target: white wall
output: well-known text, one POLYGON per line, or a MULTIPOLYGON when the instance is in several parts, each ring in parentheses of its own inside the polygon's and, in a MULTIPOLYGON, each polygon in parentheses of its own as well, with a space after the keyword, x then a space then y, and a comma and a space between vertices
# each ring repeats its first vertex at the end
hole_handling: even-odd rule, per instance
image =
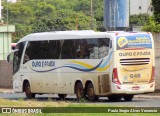
POLYGON ((150 3, 151 5, 151 0, 130 0, 130 15, 134 14, 147 13, 151 15, 152 15, 151 8, 150 3), (140 8, 141 6, 141 10, 140 8))

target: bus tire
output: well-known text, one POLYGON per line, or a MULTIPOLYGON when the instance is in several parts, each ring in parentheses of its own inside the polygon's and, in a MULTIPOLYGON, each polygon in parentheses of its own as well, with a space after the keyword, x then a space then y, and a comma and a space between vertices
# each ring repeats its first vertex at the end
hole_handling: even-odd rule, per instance
POLYGON ((59 98, 63 100, 66 98, 67 94, 58 94, 59 98))
POLYGON ((118 95, 115 94, 115 95, 108 96, 108 100, 114 102, 114 101, 118 101, 122 99, 122 96, 118 95))
POLYGON ((87 87, 87 92, 86 90, 88 100, 90 101, 94 101, 98 100, 98 96, 95 95, 94 88, 92 83, 89 83, 87 87))
POLYGON ((26 82, 25 86, 24 84, 24 91, 27 98, 30 99, 35 98, 35 94, 31 92, 31 90, 29 82, 26 82))
POLYGON ((75 91, 77 99, 79 100, 84 98, 84 90, 83 86, 81 82, 78 82, 75 87, 75 91))
POLYGON ((132 101, 132 100, 134 96, 135 95, 127 95, 123 96, 123 99, 126 101, 132 101))

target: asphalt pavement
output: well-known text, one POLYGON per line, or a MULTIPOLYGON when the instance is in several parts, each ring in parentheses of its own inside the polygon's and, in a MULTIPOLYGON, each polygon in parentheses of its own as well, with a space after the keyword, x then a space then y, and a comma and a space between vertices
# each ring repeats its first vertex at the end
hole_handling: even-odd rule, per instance
MULTIPOLYGON (((142 94, 136 95, 133 97, 140 98, 153 99, 160 99, 160 90, 156 90, 154 93, 142 94)), ((9 88, 0 88, 0 93, 14 93, 13 89, 9 88)))

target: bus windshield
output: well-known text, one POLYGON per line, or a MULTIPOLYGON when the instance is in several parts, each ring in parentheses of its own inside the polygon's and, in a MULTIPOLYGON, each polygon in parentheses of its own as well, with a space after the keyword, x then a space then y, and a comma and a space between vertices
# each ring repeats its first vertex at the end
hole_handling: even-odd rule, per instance
POLYGON ((151 38, 149 34, 139 34, 137 35, 123 36, 117 36, 117 50, 124 49, 130 49, 135 48, 133 49, 138 48, 146 48, 151 49, 152 47, 152 43, 151 38))

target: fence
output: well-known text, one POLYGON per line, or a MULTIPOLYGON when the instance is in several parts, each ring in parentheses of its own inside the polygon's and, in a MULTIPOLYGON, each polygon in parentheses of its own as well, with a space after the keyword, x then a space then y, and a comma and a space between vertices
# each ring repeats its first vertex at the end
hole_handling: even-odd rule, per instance
POLYGON ((1 60, 0 63, 0 87, 7 88, 11 88, 12 86, 12 74, 13 76, 12 69, 12 65, 10 62, 10 64, 6 62, 8 61, 2 60, 1 60))

